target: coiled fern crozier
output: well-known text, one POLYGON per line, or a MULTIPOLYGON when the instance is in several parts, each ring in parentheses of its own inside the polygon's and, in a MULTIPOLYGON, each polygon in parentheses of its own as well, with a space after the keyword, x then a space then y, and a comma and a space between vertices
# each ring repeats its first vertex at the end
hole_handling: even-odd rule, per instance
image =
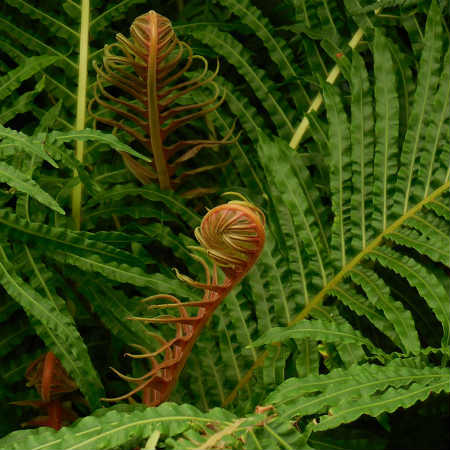
POLYGON ((141 345, 133 344, 141 353, 127 355, 135 359, 148 358, 152 369, 140 378, 127 376, 114 369, 115 373, 125 380, 137 384, 133 390, 122 396, 104 400, 111 401, 123 400, 141 391, 143 392, 142 402, 150 406, 156 406, 167 400, 201 331, 216 309, 229 293, 245 276, 254 265, 264 246, 265 240, 265 217, 261 210, 241 196, 242 200, 233 200, 223 205, 214 208, 208 212, 195 232, 196 237, 212 263, 212 274, 207 263, 200 256, 192 255, 205 269, 205 283, 198 282, 176 271, 178 278, 191 286, 204 290, 203 298, 197 301, 183 302, 173 295, 159 294, 143 299, 145 303, 164 299, 168 303, 149 305, 148 310, 161 312, 167 309, 174 310, 177 314, 162 315, 158 317, 130 317, 131 320, 152 324, 174 324, 176 328, 175 336, 169 341, 157 334, 151 333, 161 345, 158 350, 151 352, 141 345), (224 281, 219 283, 218 267, 226 274, 224 281), (187 308, 197 308, 196 314, 190 314, 187 308))

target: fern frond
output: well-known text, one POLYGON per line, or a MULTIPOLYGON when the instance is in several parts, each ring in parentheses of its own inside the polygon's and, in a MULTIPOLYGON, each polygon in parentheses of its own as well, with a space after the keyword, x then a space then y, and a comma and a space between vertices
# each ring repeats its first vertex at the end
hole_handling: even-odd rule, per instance
POLYGON ((50 144, 54 143, 57 144, 74 141, 79 141, 83 142, 88 141, 93 141, 105 144, 118 151, 138 158, 148 162, 152 160, 147 157, 134 150, 129 146, 123 143, 114 135, 104 133, 98 130, 93 130, 86 128, 82 130, 74 130, 69 132, 53 131, 46 136, 50 144))
POLYGON ((0 181, 7 184, 21 192, 23 192, 34 198, 41 203, 46 206, 61 214, 65 214, 64 210, 60 207, 55 199, 41 188, 36 182, 24 173, 5 163, 0 161, 0 181))
MULTIPOLYGON (((415 183, 419 184, 420 180, 417 176, 418 169, 417 163, 423 153, 430 153, 430 144, 424 136, 426 128, 430 130, 426 125, 427 116, 435 113, 434 95, 439 82, 439 73, 442 50, 442 30, 440 9, 437 2, 433 1, 429 10, 424 39, 424 46, 419 66, 418 79, 411 115, 408 122, 408 128, 403 145, 401 154, 400 167, 397 177, 395 208, 399 208, 404 215, 407 211, 410 201, 413 205, 424 198, 416 194, 415 183)), ((445 105, 446 101, 444 96, 441 107, 445 105)), ((438 127, 438 137, 441 131, 438 127)), ((445 94, 446 87, 442 86, 445 94)), ((444 77, 444 83, 448 84, 444 77)), ((445 114, 444 111, 438 113, 445 114)))
POLYGON ((28 58, 25 62, 15 69, 11 71, 0 79, 0 100, 4 99, 20 86, 22 82, 30 78, 42 70, 56 62, 59 58, 52 56, 37 56, 28 58))
POLYGON ((333 420, 335 411, 353 411, 352 421, 367 410, 369 415, 377 415, 384 411, 392 411, 405 404, 402 399, 411 399, 412 403, 423 398, 431 392, 448 391, 448 369, 433 367, 409 367, 395 361, 385 366, 380 366, 367 364, 360 366, 353 366, 345 370, 337 369, 325 375, 312 376, 301 379, 294 378, 286 381, 267 397, 265 404, 273 405, 282 417, 291 417, 300 415, 321 414, 331 411, 327 419, 327 415, 321 415, 319 423, 311 424, 311 429, 320 429, 323 420, 326 424, 328 418, 335 427, 346 420, 340 421, 340 414, 333 420), (374 410, 370 409, 373 403, 374 410))
POLYGON ((268 77, 264 71, 256 67, 252 62, 250 52, 246 49, 235 39, 230 34, 222 32, 215 28, 209 27, 199 29, 187 30, 191 35, 200 41, 210 46, 214 50, 225 57, 227 61, 234 65, 240 74, 245 78, 268 113, 276 127, 279 135, 285 138, 289 137, 293 132, 293 126, 291 120, 292 111, 275 88, 274 84, 268 77))
POLYGON ((93 408, 97 406, 103 389, 102 384, 91 362, 85 345, 80 336, 68 311, 59 310, 51 299, 42 296, 34 290, 17 275, 7 260, 3 250, 1 250, 2 258, 0 262, 0 282, 11 297, 15 299, 36 322, 35 328, 46 343, 62 361, 64 365, 69 371, 93 408))
POLYGON ((142 265, 138 258, 127 252, 117 249, 112 246, 86 239, 84 234, 69 230, 37 223, 30 223, 25 220, 6 210, 0 210, 0 222, 6 231, 8 236, 22 242, 29 243, 33 243, 40 242, 47 250, 51 249, 58 250, 66 250, 75 254, 88 255, 88 254, 97 255, 103 258, 107 261, 114 260, 132 264, 141 267, 142 265))
POLYGON ((17 99, 12 96, 12 101, 5 104, 0 110, 0 124, 5 124, 16 117, 18 115, 29 111, 33 109, 33 102, 36 96, 41 93, 45 86, 46 80, 44 76, 36 85, 34 89, 23 94, 18 97, 17 99))
MULTIPOLYGON (((357 289, 355 285, 349 282, 343 282, 331 289, 329 293, 336 296, 339 300, 357 314, 366 318, 383 333, 387 336, 401 349, 401 341, 395 329, 394 324, 389 321, 380 309, 378 309, 375 303, 377 298, 368 301, 365 295, 362 295, 357 289)), ((367 291, 368 287, 364 286, 367 291)))
POLYGON ((86 209, 96 206, 100 202, 116 201, 128 196, 135 196, 144 198, 151 201, 162 203, 170 210, 181 217, 189 225, 195 227, 199 225, 200 221, 200 217, 191 209, 186 206, 186 202, 179 196, 169 191, 162 190, 154 185, 150 185, 142 187, 137 187, 133 184, 115 186, 110 190, 99 193, 91 198, 86 205, 86 209))
POLYGON ((443 346, 448 344, 450 337, 450 319, 447 312, 448 298, 447 292, 436 276, 422 264, 411 258, 396 251, 383 246, 371 252, 367 257, 374 259, 407 279, 410 284, 415 287, 426 301, 437 317, 442 325, 443 331, 443 335, 442 340, 443 346))
POLYGON ((346 248, 348 242, 351 238, 350 210, 351 194, 350 190, 352 174, 352 161, 350 155, 350 139, 349 128, 346 115, 344 112, 343 107, 335 90, 332 86, 325 84, 324 89, 324 97, 328 119, 330 123, 329 134, 329 143, 331 152, 330 171, 330 188, 332 195, 332 208, 334 216, 334 220, 332 228, 331 247, 331 254, 336 267, 344 267, 347 263, 348 257, 346 248))
MULTIPOLYGON (((127 156, 122 155, 127 166, 143 184, 147 184, 157 177, 161 189, 170 189, 175 180, 171 181, 181 163, 195 156, 202 148, 216 146, 223 143, 228 143, 227 137, 220 141, 214 140, 181 140, 169 145, 166 140, 172 133, 193 120, 203 116, 219 107, 223 100, 219 99, 219 92, 213 81, 215 74, 211 77, 207 77, 207 63, 205 59, 192 54, 192 49, 185 43, 178 40, 169 20, 153 11, 136 18, 130 29, 132 39, 127 39, 122 34, 117 35, 118 43, 106 47, 102 68, 95 66, 97 73, 97 84, 91 106, 95 103, 117 115, 118 119, 111 119, 95 112, 91 113, 96 120, 124 131, 130 135, 132 139, 140 142, 153 156, 154 169, 146 168, 127 156), (211 86, 216 92, 204 103, 175 106, 178 99, 198 88, 206 85, 211 86), (205 67, 198 77, 185 82, 183 77, 196 59, 201 61, 205 67), (113 94, 106 89, 111 84, 123 93, 120 97, 113 94), (127 95, 131 100, 124 99, 122 95, 127 95)), ((178 182, 181 174, 177 174, 178 182)))
POLYGON ((383 36, 381 31, 375 29, 374 58, 376 82, 375 87, 376 113, 375 134, 376 144, 374 160, 373 181, 373 204, 374 208, 372 224, 375 233, 385 230, 389 223, 388 214, 392 209, 396 175, 398 167, 398 158, 399 150, 398 135, 399 113, 398 96, 395 88, 396 84, 392 60, 387 39, 383 36))
POLYGON ((375 348, 372 342, 368 339, 363 337, 360 333, 355 330, 347 323, 341 323, 334 321, 331 322, 318 319, 312 319, 297 324, 291 327, 279 327, 273 328, 255 341, 252 346, 259 346, 283 341, 287 339, 299 339, 310 338, 316 340, 321 340, 325 342, 346 344, 349 343, 356 343, 360 345, 365 345, 371 351, 376 354, 381 351, 375 348))
POLYGON ((243 23, 247 24, 261 40, 263 44, 267 49, 272 60, 279 68, 282 75, 293 91, 292 95, 295 100, 297 108, 305 109, 311 100, 299 76, 297 66, 292 51, 282 37, 276 35, 275 31, 267 18, 263 16, 260 10, 252 5, 251 0, 245 0, 241 2, 234 0, 218 0, 221 4, 227 8, 233 13, 239 16, 243 23))
POLYGON ((351 200, 351 217, 352 229, 356 232, 352 236, 351 244, 354 251, 358 251, 366 246, 370 238, 369 225, 373 208, 372 203, 372 164, 374 153, 374 120, 370 89, 367 70, 363 60, 358 53, 354 52, 352 58, 352 71, 351 75, 352 89, 352 101, 351 105, 352 111, 351 134, 352 156, 352 176, 353 194, 351 200))
POLYGON ((58 167, 57 163, 48 155, 44 148, 44 143, 42 137, 31 137, 23 133, 0 125, 0 137, 3 145, 9 145, 27 153, 38 157, 46 161, 54 167, 58 167))
POLYGON ((370 302, 376 307, 383 311, 386 317, 394 327, 397 334, 402 344, 402 349, 407 353, 417 353, 420 348, 420 344, 419 339, 411 313, 405 308, 401 302, 394 300, 391 294, 389 287, 379 275, 374 271, 363 267, 352 269, 350 276, 355 283, 359 284, 366 294, 370 302))

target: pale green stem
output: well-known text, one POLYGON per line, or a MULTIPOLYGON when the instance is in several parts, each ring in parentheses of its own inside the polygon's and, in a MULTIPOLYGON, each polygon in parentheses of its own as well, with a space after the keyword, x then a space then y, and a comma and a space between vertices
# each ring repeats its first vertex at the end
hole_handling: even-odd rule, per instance
MULTIPOLYGON (((77 104, 75 130, 82 130, 85 128, 86 118, 86 98, 88 75, 89 34, 89 22, 90 4, 89 0, 82 0, 81 7, 80 47, 79 56, 79 63, 78 67, 79 71, 78 82, 77 104)), ((72 216, 75 223, 76 229, 80 229, 81 221, 82 185, 80 182, 72 191, 72 216)), ((84 142, 77 141, 76 146, 75 155, 78 160, 83 163, 85 146, 84 142)), ((74 177, 78 176, 77 171, 74 171, 74 177)))
MULTIPOLYGON (((296 129, 291 139, 289 146, 293 149, 297 149, 297 148, 310 125, 307 115, 305 115, 300 123, 296 129)), ((360 27, 355 33, 351 39, 348 44, 350 48, 355 49, 361 40, 364 34, 364 32, 360 27)), ((307 114, 313 111, 317 112, 322 104, 323 100, 321 93, 318 93, 308 109, 306 114, 307 114)), ((339 66, 335 65, 327 77, 326 82, 333 85, 341 72, 339 66)), ((378 15, 381 9, 377 9, 374 14, 378 15)))

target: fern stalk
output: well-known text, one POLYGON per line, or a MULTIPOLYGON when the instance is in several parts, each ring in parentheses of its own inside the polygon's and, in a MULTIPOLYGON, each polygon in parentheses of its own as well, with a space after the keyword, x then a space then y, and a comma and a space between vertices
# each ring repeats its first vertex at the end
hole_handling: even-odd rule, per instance
POLYGON ((155 36, 149 42, 147 83, 147 88, 148 92, 147 103, 148 117, 153 154, 159 181, 160 189, 171 189, 167 164, 163 152, 161 134, 160 130, 161 126, 160 122, 158 100, 157 74, 158 74, 157 60, 159 43, 158 26, 158 18, 156 14, 148 14, 147 18, 150 36, 155 36))
MULTIPOLYGON (((80 43, 78 81, 77 108, 75 130, 84 130, 86 121, 86 97, 88 76, 89 38, 89 24, 90 0, 82 0, 81 9, 80 43)), ((81 219, 82 183, 81 182, 73 188, 72 195, 72 216, 75 223, 76 229, 80 229, 81 219)), ((75 154, 78 161, 82 163, 84 159, 84 155, 85 145, 83 141, 77 141, 75 154)), ((78 177, 78 172, 74 170, 74 177, 78 177)))
MULTIPOLYGON (((296 149, 300 143, 308 129, 310 124, 308 117, 305 115, 296 129, 288 145, 293 149, 296 149)), ((348 45, 352 50, 355 49, 360 42, 364 34, 363 28, 358 28, 358 29, 353 36, 348 45)), ((323 103, 323 98, 321 93, 318 93, 308 109, 306 115, 313 111, 317 112, 323 103)), ((339 66, 335 65, 326 78, 326 82, 333 85, 341 72, 339 66)), ((381 10, 381 9, 374 10, 377 16, 381 10)))
POLYGON ((389 226, 362 251, 346 265, 342 269, 305 307, 288 325, 289 326, 293 325, 306 318, 313 308, 317 307, 329 291, 338 285, 353 268, 357 265, 371 252, 381 245, 385 236, 392 233, 402 225, 403 225, 406 220, 412 217, 420 211, 423 207, 437 198, 445 192, 450 189, 450 182, 447 182, 437 189, 389 226))

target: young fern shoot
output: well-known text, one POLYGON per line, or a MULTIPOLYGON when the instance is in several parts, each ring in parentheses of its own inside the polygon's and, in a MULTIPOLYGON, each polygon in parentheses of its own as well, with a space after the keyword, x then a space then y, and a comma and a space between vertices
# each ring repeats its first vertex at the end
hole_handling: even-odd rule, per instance
POLYGON ((207 139, 192 139, 167 142, 169 136, 180 128, 218 108, 224 100, 220 95, 219 88, 213 81, 218 71, 218 67, 212 75, 208 75, 208 63, 204 57, 193 54, 191 47, 178 39, 169 20, 154 11, 149 12, 136 18, 130 29, 131 35, 130 40, 121 34, 116 37, 118 42, 104 47, 103 67, 94 66, 97 72, 97 83, 95 87, 94 97, 89 106, 90 112, 97 121, 126 132, 134 140, 139 142, 153 156, 153 167, 140 164, 129 154, 121 152, 125 164, 138 180, 145 184, 158 180, 161 189, 175 189, 185 177, 215 167, 206 166, 180 172, 178 168, 184 163, 194 157, 202 148, 215 146, 232 142, 230 138, 233 130, 221 140, 207 139), (179 100, 193 91, 203 87, 210 87, 214 93, 211 97, 202 103, 180 104, 179 100), (198 74, 188 78, 188 71, 197 59, 204 67, 198 74))
POLYGON ((124 380, 137 384, 132 391, 120 397, 103 399, 107 401, 121 401, 142 391, 142 402, 150 406, 156 406, 167 400, 201 331, 215 310, 230 292, 245 276, 254 265, 263 248, 265 240, 265 218, 261 210, 241 196, 241 200, 234 200, 214 208, 208 212, 195 232, 196 237, 212 263, 212 273, 204 259, 196 255, 192 256, 201 263, 205 271, 205 282, 201 283, 177 272, 177 277, 191 286, 204 291, 203 298, 195 301, 183 302, 174 296, 166 294, 159 294, 143 299, 142 302, 149 303, 163 299, 164 304, 154 304, 147 306, 149 310, 161 312, 165 310, 171 310, 175 313, 156 317, 132 317, 128 319, 151 324, 175 324, 175 336, 168 341, 158 334, 152 334, 160 345, 158 350, 150 352, 141 345, 134 345, 140 352, 126 355, 138 359, 143 358, 148 359, 152 369, 142 377, 135 378, 124 375, 114 369, 112 370, 124 380), (218 275, 219 266, 225 274, 225 280, 219 284, 218 275), (190 314, 187 309, 196 308, 196 314, 190 314))

